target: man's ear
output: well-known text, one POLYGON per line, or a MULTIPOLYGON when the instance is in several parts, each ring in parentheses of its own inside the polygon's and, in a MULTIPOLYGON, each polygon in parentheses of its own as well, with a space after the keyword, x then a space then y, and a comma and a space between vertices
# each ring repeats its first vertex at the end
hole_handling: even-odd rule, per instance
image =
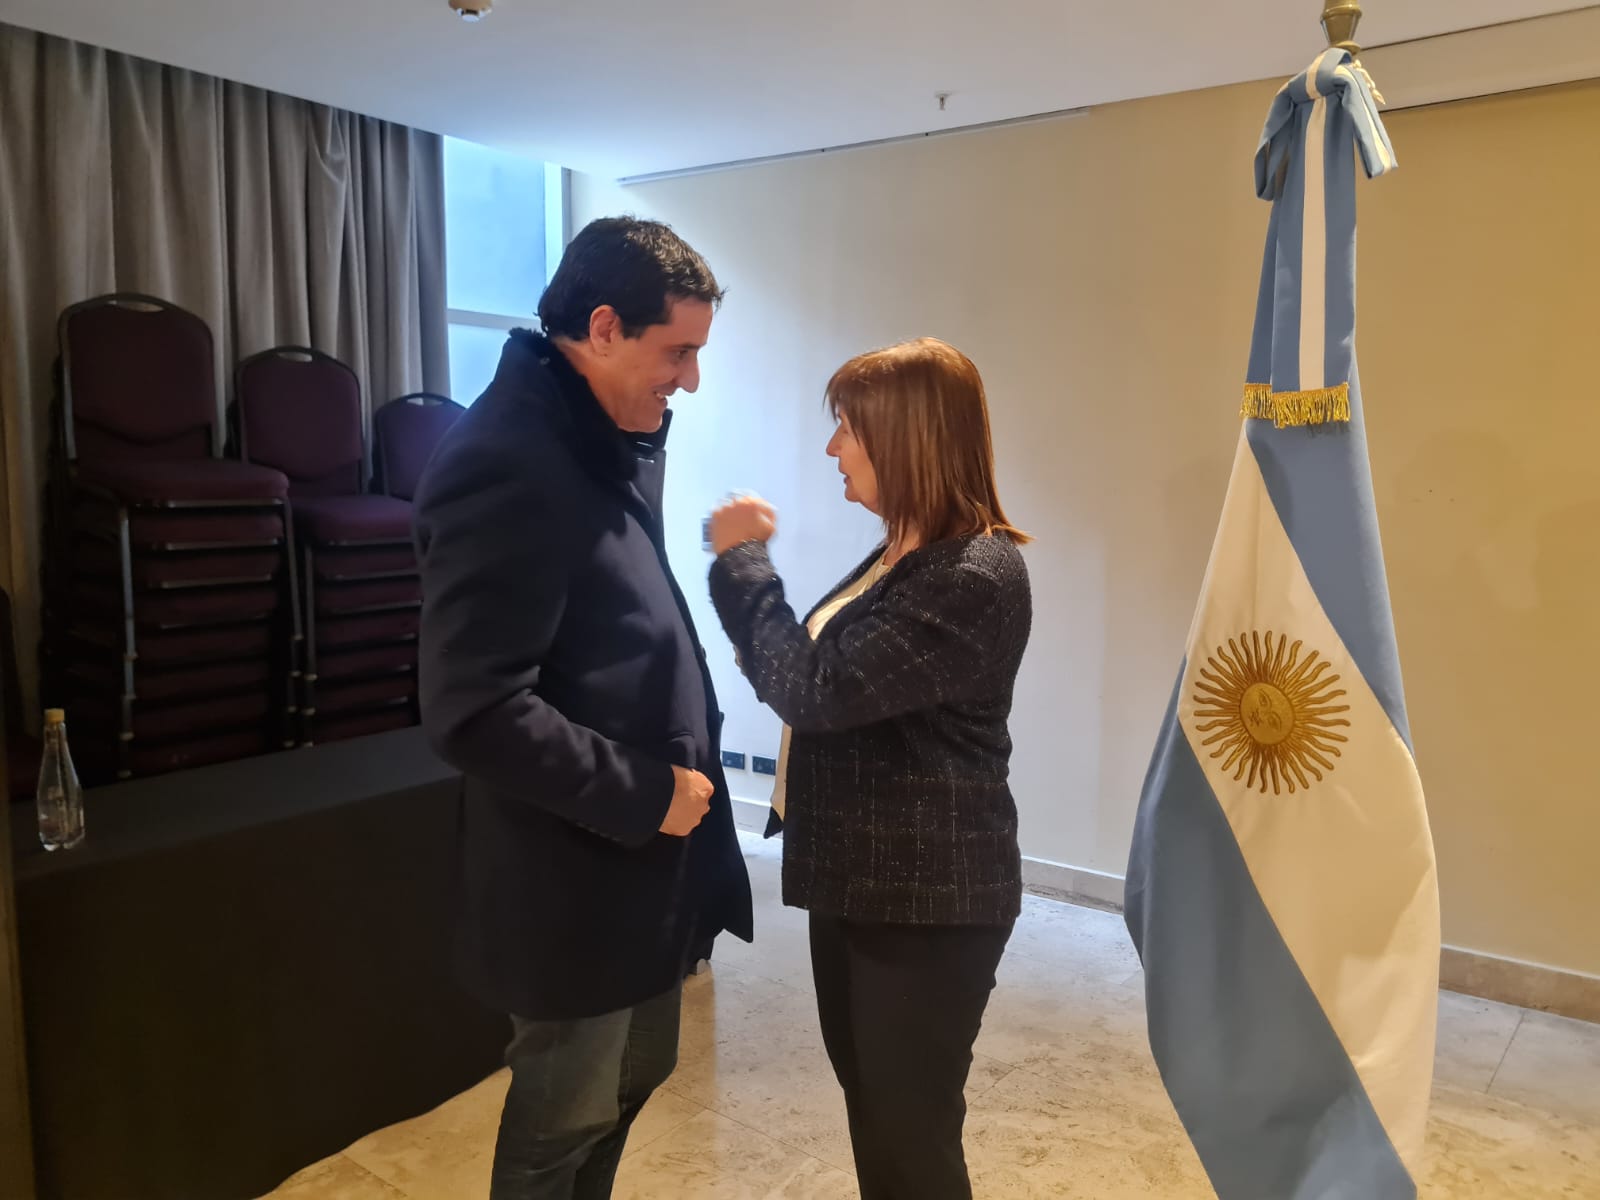
POLYGON ((602 305, 591 312, 589 327, 589 340, 592 348, 597 354, 605 355, 624 335, 623 324, 617 311, 611 305, 602 305))

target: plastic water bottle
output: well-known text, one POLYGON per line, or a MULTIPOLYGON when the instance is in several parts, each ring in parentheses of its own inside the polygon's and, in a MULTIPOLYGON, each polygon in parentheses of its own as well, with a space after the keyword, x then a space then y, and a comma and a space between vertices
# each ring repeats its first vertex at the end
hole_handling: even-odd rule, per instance
POLYGON ((45 712, 44 750, 36 794, 37 816, 40 842, 47 851, 72 848, 81 844, 85 836, 85 822, 81 785, 73 763, 68 745, 64 709, 50 709, 45 712))

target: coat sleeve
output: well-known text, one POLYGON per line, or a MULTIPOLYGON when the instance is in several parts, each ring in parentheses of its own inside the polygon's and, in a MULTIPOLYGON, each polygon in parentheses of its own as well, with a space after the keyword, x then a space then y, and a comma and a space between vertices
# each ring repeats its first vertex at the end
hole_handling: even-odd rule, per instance
POLYGON ((763 545, 749 542, 722 554, 710 568, 712 601, 759 699, 797 732, 819 733, 844 731, 956 700, 975 691, 986 680, 993 641, 992 630, 1002 599, 1000 582, 980 572, 960 568, 930 576, 916 576, 888 589, 871 606, 846 610, 833 619, 815 642, 785 600, 783 588, 763 545))
POLYGON ((538 466, 499 447, 467 444, 438 459, 419 497, 415 523, 424 598, 419 657, 423 725, 436 752, 453 767, 590 831, 628 846, 642 846, 657 834, 669 808, 675 781, 670 765, 570 721, 537 694, 540 675, 565 610, 577 545, 571 519, 540 484, 538 466))

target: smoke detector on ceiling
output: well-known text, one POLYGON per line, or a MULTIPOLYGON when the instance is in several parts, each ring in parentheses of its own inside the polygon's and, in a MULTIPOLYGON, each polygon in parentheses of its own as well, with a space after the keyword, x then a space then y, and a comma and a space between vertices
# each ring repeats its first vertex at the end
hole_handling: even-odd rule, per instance
POLYGON ((493 0, 448 0, 449 7, 463 19, 470 22, 477 22, 486 17, 492 9, 493 0))

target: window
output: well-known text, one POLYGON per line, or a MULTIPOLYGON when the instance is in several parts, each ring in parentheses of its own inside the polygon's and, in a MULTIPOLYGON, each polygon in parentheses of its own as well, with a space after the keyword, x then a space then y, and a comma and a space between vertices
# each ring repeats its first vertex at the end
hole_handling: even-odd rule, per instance
POLYGON ((536 303, 563 250, 565 238, 565 174, 559 167, 453 138, 444 139, 447 288, 451 394, 459 403, 470 404, 485 388, 493 375, 508 329, 533 325, 536 303))

